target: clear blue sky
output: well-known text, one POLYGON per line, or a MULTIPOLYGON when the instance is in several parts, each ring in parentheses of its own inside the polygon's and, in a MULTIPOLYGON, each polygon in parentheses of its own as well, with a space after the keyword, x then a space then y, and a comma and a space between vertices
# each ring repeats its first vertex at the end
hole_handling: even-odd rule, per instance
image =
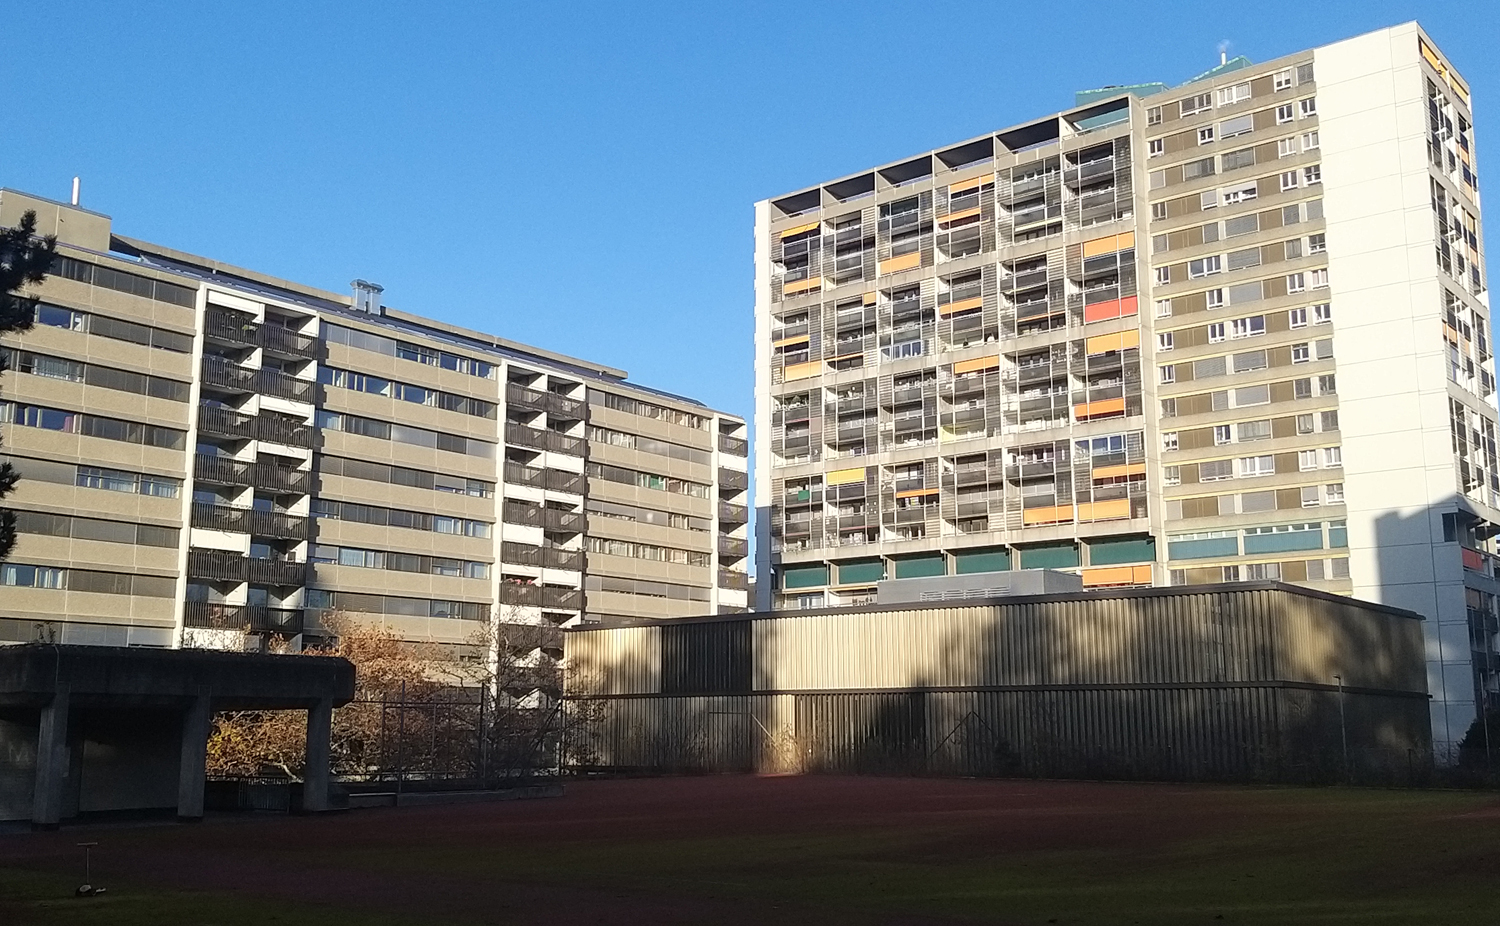
POLYGON ((633 378, 748 416, 752 413, 752 204, 756 200, 1065 108, 1074 89, 1157 80, 1176 83, 1216 63, 1216 44, 1259 61, 1417 17, 1470 81, 1478 110, 1481 167, 1499 66, 1492 57, 1499 16, 1495 0, 1419 4, 1361 0, 1241 3, 681 3, 353 3, 11 2, 0 6, 8 78, 0 184, 64 200, 73 174, 83 176, 83 205, 114 216, 116 231, 340 292, 357 276, 384 284, 387 304, 625 368, 633 378), (24 76, 38 92, 23 96, 14 82, 24 76))

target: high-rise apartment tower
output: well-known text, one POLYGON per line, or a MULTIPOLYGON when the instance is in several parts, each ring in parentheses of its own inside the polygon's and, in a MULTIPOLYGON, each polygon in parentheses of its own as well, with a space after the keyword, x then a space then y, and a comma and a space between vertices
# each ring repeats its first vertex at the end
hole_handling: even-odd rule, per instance
MULTIPOLYGON (((6 504, 19 512, 19 543, 0 571, 0 643, 31 640, 122 645, 236 645, 279 636, 296 645, 320 634, 329 611, 376 623, 433 652, 462 655, 486 620, 554 627, 592 616, 671 617, 743 610, 747 602, 747 444, 744 422, 694 401, 628 382, 624 372, 382 306, 379 287, 358 280, 352 297, 330 293, 112 234, 108 217, 5 189, 0 192, 0 225, 14 226, 29 209, 59 241, 57 262, 42 286, 34 328, 3 340, 11 362, 0 403, 1 451, 24 477, 6 504)), ((556 658, 561 634, 542 632, 525 659, 556 658)))
POLYGON ((1237 57, 1179 87, 1144 85, 1080 93, 1074 109, 756 204, 758 608, 865 602, 878 579, 1043 567, 1079 571, 1086 586, 1165 585, 1274 578, 1411 609, 1426 615, 1434 738, 1443 749, 1462 737, 1479 709, 1497 709, 1494 535, 1499 529, 1495 385, 1481 240, 1473 119, 1467 83, 1414 22, 1256 65, 1237 57))

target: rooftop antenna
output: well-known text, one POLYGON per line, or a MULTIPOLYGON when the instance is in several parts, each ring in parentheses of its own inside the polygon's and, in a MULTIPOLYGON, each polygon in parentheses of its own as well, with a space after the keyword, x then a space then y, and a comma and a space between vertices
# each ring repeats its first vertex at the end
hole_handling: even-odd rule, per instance
POLYGON ((80 177, 74 176, 72 184, 71 204, 75 207, 79 206, 80 196, 80 177))
POLYGON ((1230 40, 1224 39, 1217 44, 1220 60, 1220 66, 1227 64, 1227 51, 1230 45, 1230 40))

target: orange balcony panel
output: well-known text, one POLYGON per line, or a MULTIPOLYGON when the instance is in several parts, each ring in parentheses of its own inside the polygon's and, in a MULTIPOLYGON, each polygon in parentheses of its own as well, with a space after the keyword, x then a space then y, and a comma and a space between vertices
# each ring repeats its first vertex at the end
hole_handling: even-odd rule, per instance
POLYGON ((921 489, 915 489, 900 491, 895 494, 897 499, 928 496, 935 495, 940 491, 936 488, 923 488, 921 489))
POLYGON ((1107 236, 1090 240, 1083 243, 1082 256, 1086 259, 1135 247, 1135 239, 1134 232, 1128 232, 1123 234, 1107 236))
POLYGON ((783 286, 783 295, 793 295, 820 290, 823 282, 821 277, 815 277, 789 284, 783 286))
POLYGON ((1028 509, 1023 511, 1023 524, 1028 526, 1069 522, 1073 521, 1073 509, 1071 505, 1028 509))
POLYGON ((944 225, 956 222, 980 215, 980 207, 973 207, 961 211, 950 213, 938 220, 939 224, 944 225))
POLYGON ((780 238, 784 240, 790 237, 816 229, 820 226, 820 222, 817 221, 782 230, 779 234, 780 238))
POLYGON ((789 366, 784 369, 783 380, 788 381, 817 375, 822 372, 822 361, 813 361, 789 366))
POLYGON ((954 375, 959 375, 999 368, 999 356, 990 356, 955 362, 953 366, 954 375))
POLYGON ((1122 566, 1085 569, 1082 574, 1083 583, 1086 587, 1100 586, 1150 585, 1152 581, 1152 567, 1148 565, 1137 565, 1135 566, 1122 566))
POLYGON ((1086 354, 1095 355, 1139 347, 1140 335, 1138 328, 1107 335, 1094 336, 1086 340, 1086 354))
POLYGON ((1134 316, 1138 314, 1138 297, 1130 296, 1122 299, 1109 301, 1086 306, 1084 310, 1084 319, 1085 323, 1123 317, 1134 316))
POLYGON ((1078 520, 1083 521, 1096 521, 1128 518, 1130 514, 1129 499, 1114 499, 1106 501, 1090 503, 1079 503, 1078 508, 1078 520))
POLYGON ((988 172, 974 177, 950 183, 948 190, 949 196, 956 196, 980 189, 983 186, 993 182, 993 178, 988 172))
POLYGON ((982 307, 983 301, 982 296, 976 296, 970 298, 947 304, 939 307, 939 314, 945 316, 982 307))
POLYGON ((804 345, 810 341, 808 335, 786 338, 773 342, 773 347, 779 350, 783 350, 787 348, 804 345))
POLYGON ((1074 409, 1075 419, 1080 421, 1113 416, 1123 415, 1125 411, 1125 402, 1123 398, 1111 398, 1088 403, 1075 404, 1074 409))
POLYGON ((1144 463, 1124 464, 1093 469, 1092 477, 1095 481, 1140 475, 1144 475, 1146 468, 1144 463))
POLYGON ((876 292, 869 292, 864 294, 863 295, 863 304, 868 306, 876 304, 878 297, 876 292))
POLYGON ((1483 557, 1479 552, 1466 548, 1462 548, 1462 559, 1464 568, 1476 571, 1483 571, 1484 567, 1484 561, 1483 557))
POLYGON ((916 268, 921 266, 921 255, 920 251, 910 253, 878 262, 878 274, 882 275, 916 268))
POLYGON ((835 486, 865 482, 866 471, 864 467, 858 467, 842 470, 830 471, 824 474, 824 483, 828 486, 835 486))

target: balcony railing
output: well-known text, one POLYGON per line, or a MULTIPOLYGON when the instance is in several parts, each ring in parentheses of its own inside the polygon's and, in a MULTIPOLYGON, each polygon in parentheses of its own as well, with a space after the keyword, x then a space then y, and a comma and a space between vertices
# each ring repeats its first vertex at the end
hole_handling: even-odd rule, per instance
POLYGON ((579 419, 583 417, 584 401, 548 391, 532 389, 517 383, 508 383, 506 389, 507 403, 534 410, 545 411, 560 417, 579 419))
POLYGON ((301 359, 315 359, 317 339, 276 325, 262 325, 245 313, 216 307, 209 307, 205 319, 205 333, 210 338, 239 345, 257 346, 273 352, 301 359))
POLYGON ((247 369, 216 357, 204 356, 202 363, 202 372, 203 382, 207 385, 245 392, 254 392, 256 375, 254 370, 247 369))
POLYGON ((530 526, 539 526, 549 530, 569 532, 580 532, 586 527, 586 514, 582 512, 572 512, 556 510, 512 500, 506 500, 502 507, 502 521, 506 523, 530 526))
POLYGON ((748 589, 749 583, 749 577, 744 573, 721 568, 718 572, 718 584, 720 588, 744 590, 748 589))
POLYGON ((749 444, 745 439, 728 435, 720 434, 718 438, 718 445, 721 452, 738 457, 747 457, 749 444))
POLYGON ((748 554, 748 541, 732 537, 720 536, 718 540, 718 549, 721 555, 733 558, 742 558, 748 554))
POLYGON ((208 550, 190 550, 188 558, 188 573, 190 577, 220 581, 249 582, 272 585, 301 585, 305 583, 306 565, 298 561, 250 558, 230 551, 208 550))
POLYGON ((719 518, 723 522, 741 524, 748 523, 748 506, 720 501, 718 507, 719 518))
POLYGON ((720 486, 735 491, 742 491, 748 489, 748 473, 728 469, 720 467, 718 475, 720 486))
POLYGON ((312 448, 314 429, 309 425, 286 418, 272 415, 246 416, 223 407, 206 405, 199 408, 198 429, 207 435, 245 439, 257 439, 297 447, 312 448))
POLYGON ((541 603, 543 607, 564 610, 581 610, 584 606, 584 593, 578 589, 567 589, 548 586, 542 586, 541 603))
POLYGON ((506 463, 504 472, 506 481, 510 483, 576 494, 583 494, 586 479, 583 474, 559 470, 531 467, 515 463, 506 463))
POLYGON ((552 430, 534 428, 513 422, 507 422, 505 430, 506 442, 514 445, 531 449, 553 451, 575 456, 583 456, 585 452, 586 442, 583 438, 569 436, 552 430))
POLYGON ((506 541, 502 546, 501 561, 508 564, 575 570, 582 570, 584 563, 584 553, 579 550, 566 550, 549 546, 540 547, 506 541))
POLYGON ((263 462, 251 463, 238 461, 228 458, 200 454, 195 457, 194 475, 199 480, 213 484, 251 486, 283 492, 306 493, 312 473, 263 462))
POLYGON ((315 359, 317 339, 274 325, 261 325, 257 333, 256 340, 257 345, 268 351, 301 359, 315 359))
POLYGON ((235 605, 196 601, 188 601, 185 608, 185 626, 191 628, 232 630, 295 635, 301 633, 304 628, 303 612, 299 609, 272 608, 261 606, 235 605))

